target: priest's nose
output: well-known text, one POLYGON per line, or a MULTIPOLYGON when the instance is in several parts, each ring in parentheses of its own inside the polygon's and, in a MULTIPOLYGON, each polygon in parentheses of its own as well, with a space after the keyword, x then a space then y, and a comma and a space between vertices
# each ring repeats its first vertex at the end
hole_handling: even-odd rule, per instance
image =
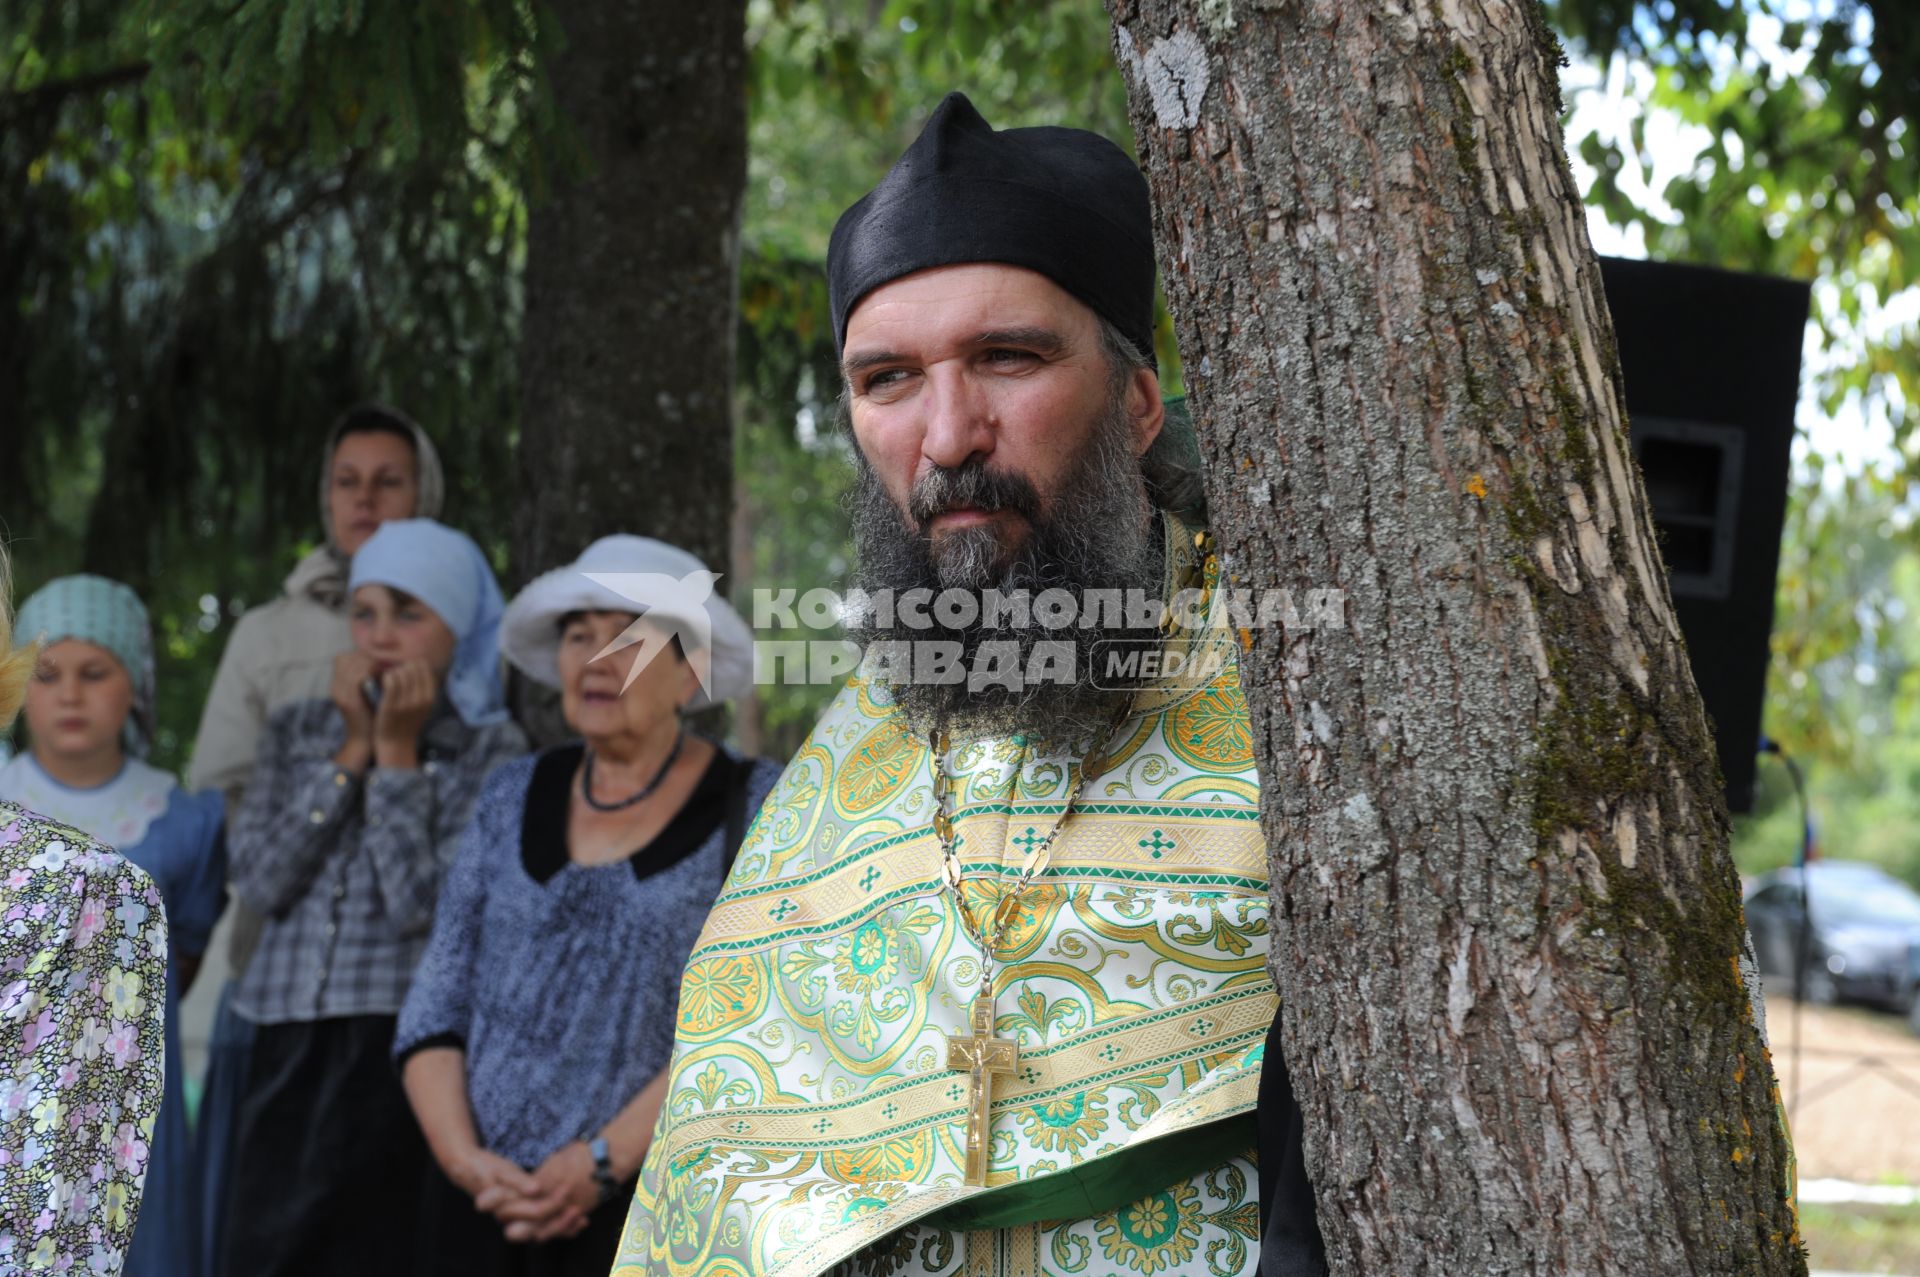
POLYGON ((956 469, 974 456, 990 457, 994 448, 997 420, 992 399, 973 378, 958 370, 942 368, 931 371, 921 400, 925 415, 921 451, 925 460, 935 466, 956 469))

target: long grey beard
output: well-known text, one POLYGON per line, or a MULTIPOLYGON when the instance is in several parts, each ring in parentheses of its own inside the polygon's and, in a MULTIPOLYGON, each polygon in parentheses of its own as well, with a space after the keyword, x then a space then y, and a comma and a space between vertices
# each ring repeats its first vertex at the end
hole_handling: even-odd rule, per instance
MULTIPOLYGON (((1160 596, 1164 556, 1158 520, 1141 517, 1147 503, 1138 458, 1133 454, 1123 396, 1116 394, 1102 415, 1088 448, 1049 510, 1022 477, 991 474, 979 460, 925 474, 909 496, 912 529, 857 449, 857 482, 851 498, 859 585, 870 593, 890 589, 896 598, 909 589, 1026 592, 1033 597, 1050 588, 1068 589, 1083 606, 1091 591, 1143 592, 1152 599, 1160 596), (955 504, 1019 510, 1032 524, 1026 540, 1009 557, 991 525, 967 527, 943 535, 937 548, 923 530, 932 515, 955 504)), ((917 735, 940 729, 958 735, 1024 732, 1055 742, 1085 742, 1106 733, 1130 692, 1092 685, 1093 647, 1104 640, 1154 638, 1158 630, 1106 623, 1097 628, 988 624, 984 612, 975 623, 951 628, 934 621, 926 628, 880 627, 873 616, 849 625, 849 636, 864 648, 889 640, 954 642, 960 645, 963 669, 973 669, 984 643, 1010 643, 1024 672, 1039 642, 1064 644, 1072 649, 1073 679, 969 688, 968 683, 891 682, 893 699, 917 735)))

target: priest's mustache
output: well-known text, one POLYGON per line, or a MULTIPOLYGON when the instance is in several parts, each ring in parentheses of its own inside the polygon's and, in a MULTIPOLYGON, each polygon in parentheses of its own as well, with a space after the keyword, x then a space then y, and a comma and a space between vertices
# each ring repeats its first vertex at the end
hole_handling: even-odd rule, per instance
POLYGON ((957 509, 973 509, 988 513, 1006 510, 1022 515, 1031 523, 1037 524, 1041 502, 1039 494, 1031 482, 1019 474, 989 471, 984 458, 973 457, 956 467, 934 467, 917 479, 908 495, 908 512, 918 530, 924 534, 929 522, 938 515, 957 509))

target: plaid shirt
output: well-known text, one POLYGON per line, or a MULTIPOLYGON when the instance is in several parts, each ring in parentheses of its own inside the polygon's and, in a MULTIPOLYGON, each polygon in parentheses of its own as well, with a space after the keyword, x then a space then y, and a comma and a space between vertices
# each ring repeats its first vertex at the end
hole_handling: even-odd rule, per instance
POLYGON ((268 918, 260 945, 235 994, 236 1009, 258 1024, 373 1014, 398 1014, 428 937, 439 888, 484 778, 493 767, 527 750, 524 736, 510 721, 471 729, 444 708, 423 731, 418 770, 375 767, 359 778, 332 762, 345 738, 344 722, 331 700, 313 699, 285 705, 269 718, 263 744, 228 836, 231 886, 242 901, 268 918))

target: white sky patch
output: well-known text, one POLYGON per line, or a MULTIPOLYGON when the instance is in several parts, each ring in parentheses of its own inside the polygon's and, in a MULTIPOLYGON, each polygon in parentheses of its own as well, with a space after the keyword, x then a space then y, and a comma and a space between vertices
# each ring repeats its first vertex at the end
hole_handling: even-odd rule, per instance
MULTIPOLYGON (((1622 192, 1657 219, 1677 224, 1680 216, 1659 194, 1674 180, 1688 175, 1699 152, 1712 140, 1708 130, 1643 106, 1655 83, 1651 66, 1616 55, 1604 73, 1590 63, 1576 62, 1562 72, 1563 91, 1572 108, 1567 131, 1571 168, 1582 191, 1590 189, 1597 175, 1570 147, 1590 133, 1618 146, 1630 158, 1617 177, 1622 192), (1633 158, 1632 124, 1643 115, 1649 169, 1644 175, 1633 158)), ((1894 469, 1900 462, 1887 405, 1852 395, 1831 415, 1819 405, 1815 392, 1821 373, 1861 360, 1866 343, 1920 320, 1920 288, 1909 288, 1880 306, 1869 305, 1857 330, 1842 333, 1832 350, 1822 351, 1817 328, 1810 322, 1803 350, 1800 403, 1796 415, 1801 434, 1794 445, 1797 469, 1811 448, 1829 459, 1834 481, 1872 465, 1894 469)), ((1781 23, 1769 14, 1752 13, 1749 19, 1750 63, 1765 63, 1778 75, 1800 75, 1811 57, 1804 48, 1789 53, 1780 46, 1781 23)), ((1638 260, 1648 257, 1643 229, 1612 226, 1599 207, 1587 207, 1587 223, 1596 252, 1638 260)), ((1822 312, 1833 315, 1841 281, 1825 278, 1813 282, 1822 312)), ((1810 2, 1791 16, 1813 18, 1823 7, 1810 2)), ((1721 44, 1719 55, 1730 69, 1734 60, 1731 49, 1721 44)), ((1737 139, 1728 139, 1729 150, 1737 152, 1737 139)))

